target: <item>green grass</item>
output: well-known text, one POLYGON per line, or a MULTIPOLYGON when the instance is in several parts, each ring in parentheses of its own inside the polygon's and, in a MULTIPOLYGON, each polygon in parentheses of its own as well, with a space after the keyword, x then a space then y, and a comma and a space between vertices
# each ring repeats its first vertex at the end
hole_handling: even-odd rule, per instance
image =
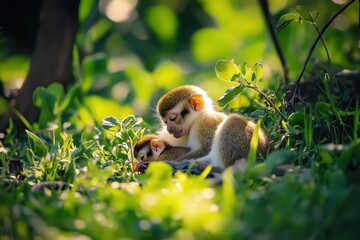
MULTIPOLYGON (((121 120, 111 117, 106 118, 96 127, 80 129, 72 124, 66 130, 62 127, 65 121, 61 118, 56 118, 53 124, 46 128, 15 135, 15 130, 10 127, 5 139, 1 143, 0 239, 66 238, 115 239, 123 238, 138 239, 161 239, 165 238, 184 239, 247 239, 251 238, 282 239, 354 239, 359 235, 360 205, 359 172, 360 146, 358 137, 359 111, 357 98, 347 105, 346 109, 339 107, 341 101, 329 93, 331 87, 325 85, 325 91, 318 97, 323 100, 315 102, 309 112, 300 108, 289 115, 287 123, 270 107, 261 114, 261 125, 268 130, 273 129, 270 135, 275 141, 276 150, 268 155, 263 162, 254 162, 254 155, 249 156, 250 161, 246 170, 228 169, 224 172, 222 184, 213 186, 204 174, 196 176, 178 172, 173 175, 171 168, 163 163, 152 163, 144 176, 133 171, 132 147, 138 138, 148 131, 141 119, 131 116, 121 120), (283 176, 274 176, 274 172, 286 163, 291 168, 283 176), (39 189, 49 182, 52 187, 39 189), (62 183, 66 183, 65 189, 61 191, 62 183)), ((76 107, 70 104, 62 115, 76 107)), ((252 144, 254 154, 257 144, 252 144)))
MULTIPOLYGON (((263 159, 256 159, 257 134, 254 134, 245 169, 235 166, 223 171, 221 184, 214 184, 215 180, 206 178, 211 169, 207 168, 199 175, 171 171, 171 167, 162 162, 152 163, 144 175, 134 172, 133 146, 142 135, 155 130, 154 120, 147 116, 143 119, 132 115, 127 116, 140 97, 139 105, 146 103, 150 106, 161 90, 155 88, 167 88, 183 80, 165 82, 161 85, 151 86, 150 73, 135 65, 124 72, 129 77, 122 81, 124 73, 113 74, 107 73, 105 57, 85 60, 85 65, 75 64, 77 83, 66 90, 62 85, 55 83, 45 88, 39 88, 34 92, 33 101, 41 112, 38 122, 31 124, 17 111, 17 117, 26 125, 27 131, 19 130, 12 122, 0 143, 0 240, 13 239, 357 239, 360 234, 360 177, 359 100, 355 81, 349 79, 335 79, 334 67, 325 42, 321 37, 326 55, 327 67, 313 63, 312 69, 306 71, 306 61, 299 79, 302 100, 292 105, 281 86, 267 86, 277 81, 278 76, 270 76, 268 81, 262 80, 263 66, 257 62, 252 66, 245 63, 235 64, 234 60, 219 60, 215 67, 215 75, 232 85, 216 103, 226 111, 240 113, 255 119, 258 127, 264 128, 273 142, 275 149, 263 159), (107 99, 111 92, 104 86, 102 74, 108 78, 110 84, 126 83, 134 87, 126 98, 118 101, 107 99), (245 96, 249 103, 246 107, 242 107, 240 97, 245 96), (271 89, 262 89, 264 85, 271 89)), ((296 12, 280 19, 280 27, 284 29, 291 21, 312 23, 318 33, 317 12, 310 12, 303 7, 297 7, 296 12)), ((173 69, 164 75, 164 80, 174 79, 173 69)))

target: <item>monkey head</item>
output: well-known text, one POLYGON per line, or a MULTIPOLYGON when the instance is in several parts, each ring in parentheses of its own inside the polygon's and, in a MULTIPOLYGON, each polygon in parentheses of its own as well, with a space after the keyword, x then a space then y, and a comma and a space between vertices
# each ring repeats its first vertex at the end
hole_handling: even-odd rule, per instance
POLYGON ((198 87, 190 85, 186 85, 175 88, 171 90, 162 97, 158 102, 157 107, 157 111, 161 118, 164 125, 166 125, 167 131, 171 134, 176 138, 180 138, 188 135, 191 128, 193 122, 199 115, 199 114, 205 110, 213 110, 213 104, 212 100, 208 97, 205 91, 198 87))
POLYGON ((158 136, 151 134, 147 135, 146 135, 137 142, 134 147, 134 155, 137 160, 141 162, 145 162, 156 161, 158 160, 159 156, 165 148, 166 146, 165 142, 158 137, 158 136))

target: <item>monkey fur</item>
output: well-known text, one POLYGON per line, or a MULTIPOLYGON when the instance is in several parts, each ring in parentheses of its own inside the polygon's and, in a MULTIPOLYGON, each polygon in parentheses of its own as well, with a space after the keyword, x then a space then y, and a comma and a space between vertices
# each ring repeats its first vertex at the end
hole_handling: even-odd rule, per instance
POLYGON ((145 162, 158 161, 169 161, 177 159, 184 154, 190 151, 190 148, 180 147, 176 147, 171 145, 164 141, 156 135, 152 134, 148 134, 143 137, 135 144, 134 149, 134 154, 135 158, 139 161, 145 162))
MULTIPOLYGON (((214 104, 205 91, 198 87, 190 85, 185 85, 173 89, 160 98, 157 105, 157 111, 162 121, 163 128, 157 133, 160 137, 173 146, 186 147, 191 149, 189 152, 182 155, 176 160, 193 160, 204 163, 223 168, 233 165, 235 161, 246 158, 249 152, 251 139, 255 128, 255 123, 241 115, 237 114, 228 115, 215 111, 214 104)), ((258 133, 258 153, 264 155, 271 147, 266 133, 261 128, 258 133)))

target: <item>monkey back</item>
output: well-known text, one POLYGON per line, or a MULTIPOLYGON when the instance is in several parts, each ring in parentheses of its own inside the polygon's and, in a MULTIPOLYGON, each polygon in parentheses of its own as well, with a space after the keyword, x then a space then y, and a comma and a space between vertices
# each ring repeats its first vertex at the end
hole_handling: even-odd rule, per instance
POLYGON ((173 89, 168 92, 162 96, 158 102, 157 106, 157 110, 161 117, 165 117, 165 116, 169 110, 173 109, 178 103, 189 98, 191 94, 197 93, 201 93, 205 92, 200 88, 192 85, 185 85, 173 89))

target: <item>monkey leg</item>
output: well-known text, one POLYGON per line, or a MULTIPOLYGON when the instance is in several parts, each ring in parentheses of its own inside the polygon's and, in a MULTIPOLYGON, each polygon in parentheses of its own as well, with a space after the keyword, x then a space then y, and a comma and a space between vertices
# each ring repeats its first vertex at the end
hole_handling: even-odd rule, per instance
POLYGON ((240 159, 247 158, 249 152, 250 146, 250 142, 255 128, 255 124, 244 117, 240 115, 234 115, 229 116, 221 126, 219 137, 218 142, 217 140, 219 154, 224 165, 226 167, 233 165, 235 161, 240 159))

